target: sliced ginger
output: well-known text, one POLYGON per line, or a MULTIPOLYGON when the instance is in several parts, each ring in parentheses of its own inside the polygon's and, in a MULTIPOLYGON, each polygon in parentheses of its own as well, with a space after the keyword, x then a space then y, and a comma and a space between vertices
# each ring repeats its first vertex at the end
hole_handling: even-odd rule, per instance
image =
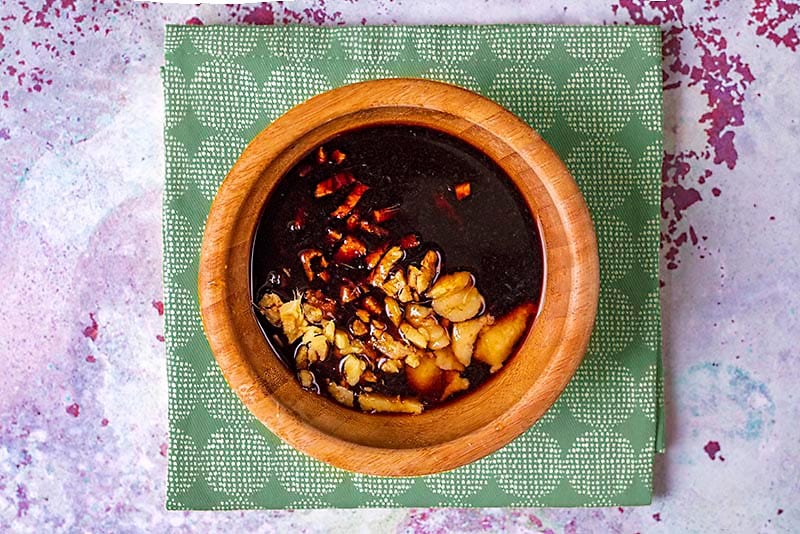
POLYGON ((462 365, 466 366, 470 365, 472 359, 475 342, 482 328, 488 324, 493 323, 493 318, 489 314, 466 321, 454 323, 452 329, 452 339, 451 343, 452 349, 454 355, 462 365))
POLYGON ((493 325, 484 327, 479 334, 474 350, 474 358, 491 366, 490 371, 493 373, 500 369, 505 361, 511 354, 515 345, 527 328, 528 322, 535 312, 535 306, 530 303, 523 303, 495 321, 493 325))
POLYGON ((443 372, 437 365, 435 359, 429 355, 424 355, 420 360, 419 365, 415 367, 406 366, 406 376, 409 384, 418 394, 431 395, 441 390, 443 386, 442 381, 443 372))
POLYGON ((359 396, 359 404, 362 410, 368 412, 382 412, 399 413, 420 414, 423 410, 423 405, 418 399, 409 398, 393 397, 375 393, 364 393, 359 396))

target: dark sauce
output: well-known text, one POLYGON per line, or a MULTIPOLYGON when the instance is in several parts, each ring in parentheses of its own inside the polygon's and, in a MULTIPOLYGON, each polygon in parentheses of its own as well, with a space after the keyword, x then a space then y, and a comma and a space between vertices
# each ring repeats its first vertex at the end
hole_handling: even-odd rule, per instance
MULTIPOLYGON (((341 163, 318 162, 316 151, 306 156, 282 179, 266 204, 254 241, 251 272, 253 302, 269 290, 288 300, 298 291, 317 289, 335 300, 342 280, 359 281, 370 273, 360 260, 347 265, 331 263, 329 280, 307 280, 298 254, 305 249, 320 249, 330 259, 338 247, 327 238, 328 229, 350 235, 346 218, 332 222, 330 214, 345 200, 349 187, 321 199, 314 196, 316 185, 336 172, 345 170, 369 188, 356 205, 360 214, 398 205, 396 216, 380 225, 389 233, 386 237, 363 232, 357 234, 370 252, 390 240, 396 241, 405 236, 417 236, 421 245, 408 249, 403 264, 418 262, 426 251, 433 249, 441 254, 441 273, 465 270, 474 274, 478 290, 485 297, 486 312, 499 317, 524 301, 538 303, 541 295, 543 272, 542 246, 532 214, 505 172, 492 160, 468 144, 443 133, 419 127, 401 126, 381 126, 346 132, 323 145, 328 154, 336 149, 347 156, 341 163), (471 193, 461 201, 456 198, 454 186, 468 181, 471 193)), ((402 373, 382 375, 379 381, 368 385, 374 392, 420 398, 427 406, 441 403, 413 392, 402 373)), ((287 345, 277 329, 256 313, 266 336, 276 353, 294 370, 296 344, 287 345)), ((312 366, 316 382, 341 379, 337 359, 330 357, 312 366)), ((489 366, 475 360, 461 374, 469 379, 471 391, 490 378, 489 366)), ((354 303, 337 308, 335 323, 344 326, 354 319, 356 307, 354 303)), ((378 289, 371 290, 380 303, 385 295, 378 289)), ((350 388, 358 393, 363 384, 350 388)))

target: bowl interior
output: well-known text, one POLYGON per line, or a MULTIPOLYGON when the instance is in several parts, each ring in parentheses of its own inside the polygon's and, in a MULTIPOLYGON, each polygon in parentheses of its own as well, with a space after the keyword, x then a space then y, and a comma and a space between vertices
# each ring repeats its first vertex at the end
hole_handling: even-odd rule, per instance
POLYGON ((442 84, 409 80, 386 80, 391 83, 366 82, 344 94, 323 94, 289 112, 254 139, 231 171, 212 206, 203 245, 199 285, 202 316, 209 341, 228 382, 256 416, 283 439, 308 454, 347 469, 383 475, 421 474, 450 469, 496 450, 532 425, 555 400, 582 359, 593 323, 598 289, 596 248, 592 227, 583 199, 562 163, 541 139, 513 115, 477 95, 442 84), (419 415, 363 414, 343 407, 323 397, 304 391, 265 340, 251 305, 250 264, 254 237, 265 203, 281 178, 309 151, 347 130, 394 124, 425 127, 454 136, 485 153, 510 177, 538 224, 545 266, 540 312, 518 350, 501 372, 470 394, 419 415))
MULTIPOLYGON (((474 275, 487 305, 485 312, 499 318, 523 303, 539 304, 542 285, 543 255, 535 219, 511 180, 495 163, 475 148, 440 132, 400 125, 345 131, 324 146, 329 153, 335 149, 347 157, 338 165, 320 165, 316 162, 318 150, 312 150, 285 175, 269 196, 255 237, 251 270, 252 301, 257 302, 265 291, 278 291, 284 300, 290 298, 292 287, 307 288, 298 252, 311 247, 334 254, 325 229, 335 228, 358 237, 370 251, 402 236, 417 234, 422 242, 409 251, 406 261, 418 262, 428 250, 440 251, 445 273, 465 269, 474 275), (377 235, 360 229, 350 230, 345 222, 332 220, 329 214, 341 205, 345 191, 316 198, 314 187, 333 174, 348 172, 369 188, 357 207, 366 216, 374 209, 398 206, 400 211, 379 226, 389 235, 377 235), (453 190, 454 185, 466 181, 471 188, 469 197, 458 200, 453 190), (283 288, 278 281, 291 283, 283 288)), ((283 338, 262 314, 256 313, 271 346, 293 370, 294 366, 294 345, 287 346, 280 342, 283 338)), ((477 362, 465 371, 471 383, 469 394, 494 376, 488 372, 489 366, 477 362)), ((399 375, 387 384, 378 382, 377 388, 381 393, 418 396, 399 375)), ((340 270, 334 267, 333 278, 325 287, 330 293, 346 279, 359 280, 364 271, 340 270)), ((318 379, 336 372, 337 358, 329 358, 316 370, 318 379)), ((427 411, 440 406, 429 394, 427 411)), ((348 317, 338 316, 339 328, 346 328, 348 317)))

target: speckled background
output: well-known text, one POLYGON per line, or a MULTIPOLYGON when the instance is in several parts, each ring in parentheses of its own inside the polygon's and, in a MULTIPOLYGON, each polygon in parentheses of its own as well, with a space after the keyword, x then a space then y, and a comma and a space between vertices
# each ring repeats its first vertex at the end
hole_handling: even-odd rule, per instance
POLYGON ((0 367, 0 529, 17 532, 76 531, 180 531, 232 529, 265 532, 600 532, 797 532, 800 528, 800 427, 798 423, 800 268, 800 172, 795 162, 800 136, 800 3, 795 0, 712 0, 693 2, 517 2, 507 0, 327 2, 205 7, 73 0, 0 1, 0 10, 0 367), (166 385, 161 274, 162 100, 159 77, 164 23, 260 24, 499 23, 658 23, 664 30, 664 72, 666 137, 662 211, 662 265, 668 453, 657 462, 654 504, 646 508, 582 510, 382 510, 207 513, 164 512, 167 443, 166 385))

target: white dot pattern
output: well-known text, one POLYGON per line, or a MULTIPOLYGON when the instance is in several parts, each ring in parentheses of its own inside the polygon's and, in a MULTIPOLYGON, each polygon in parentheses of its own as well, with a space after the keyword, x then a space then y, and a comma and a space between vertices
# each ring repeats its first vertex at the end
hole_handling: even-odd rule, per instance
POLYGON ((345 472, 325 464, 321 464, 309 457, 297 451, 288 445, 281 443, 275 448, 276 461, 274 466, 276 475, 278 479, 287 491, 301 495, 318 497, 333 492, 343 480, 345 472))
POLYGON ((633 318, 635 317, 633 308, 628 297, 618 289, 611 287, 601 287, 601 290, 595 327, 589 346, 591 353, 612 356, 624 350, 633 340, 636 333, 637 324, 633 318))
POLYGON ((592 431, 578 437, 566 457, 566 468, 568 479, 575 490, 580 494, 601 499, 611 499, 624 491, 631 483, 637 468, 636 455, 629 441, 617 432, 609 431, 592 431))
POLYGON ((655 66, 647 70, 636 88, 634 98, 635 104, 640 114, 642 124, 648 129, 652 131, 660 131, 662 127, 662 93, 660 90, 662 83, 662 70, 661 66, 655 66))
POLYGON ((230 389, 216 362, 212 362, 205 371, 200 382, 200 398, 209 414, 214 418, 230 423, 242 425, 254 420, 254 418, 242 403, 237 396, 225 395, 230 389))
POLYGON ((485 487, 491 472, 490 459, 485 458, 454 471, 436 474, 425 477, 425 482, 428 488, 433 492, 447 497, 458 503, 464 503, 470 497, 476 494, 485 487))
POLYGON ((534 499, 542 497, 550 493, 561 481, 563 477, 562 465, 563 461, 563 451, 558 442, 548 434, 533 430, 524 434, 489 458, 494 466, 495 478, 499 487, 504 491, 516 497, 524 499, 534 499))
POLYGON ((188 491, 195 482, 199 474, 199 469, 200 465, 197 458, 197 450, 193 439, 181 430, 177 428, 170 429, 168 464, 168 485, 174 490, 175 494, 180 494, 188 491))
POLYGON ((661 194, 661 180, 654 180, 653 176, 660 176, 661 172, 663 157, 663 151, 661 142, 657 142, 645 148, 637 163, 635 171, 638 188, 641 192, 645 203, 652 206, 660 206, 661 194))
POLYGON ((226 500, 214 505, 211 509, 215 511, 225 511, 240 510, 251 509, 256 507, 254 503, 250 499, 242 497, 234 497, 234 498, 226 500))
POLYGON ((499 59, 530 63, 541 60, 551 53, 554 47, 557 37, 555 28, 546 26, 532 26, 505 25, 484 27, 483 31, 493 51, 499 59))
POLYGON ((636 240, 634 249, 640 265, 645 272, 658 275, 659 269, 659 249, 660 229, 661 219, 658 215, 645 222, 636 240))
POLYGON ((330 508, 330 506, 320 499, 311 497, 309 498, 304 498, 293 501, 289 504, 288 508, 294 510, 310 510, 317 509, 330 508))
POLYGON ((633 104, 630 84, 623 74, 609 66, 594 64, 579 69, 567 80, 560 96, 561 111, 569 125, 578 132, 597 138, 605 138, 619 132, 630 121, 633 104))
POLYGON ((233 496, 243 497, 251 494, 268 483, 270 472, 269 450, 262 446, 263 439, 256 431, 243 425, 223 427, 211 436, 203 452, 203 465, 207 482, 212 489, 233 496))
POLYGON ((557 105, 557 88, 552 78, 541 70, 521 67, 511 67, 498 75, 489 91, 488 96, 507 108, 514 109, 519 116, 538 130, 546 130, 554 124, 557 105))
POLYGON ((645 445, 640 452, 637 459, 637 474, 641 482, 651 492, 653 488, 653 462, 655 451, 655 437, 650 437, 645 445))
POLYGON ((295 26, 291 30, 282 28, 259 36, 271 53, 281 58, 295 62, 300 61, 309 61, 326 57, 330 49, 330 41, 317 39, 320 33, 318 28, 303 26, 295 26))
MULTIPOLYGON (((170 421, 180 421, 186 418, 192 411, 197 401, 197 390, 193 388, 187 388, 183 389, 170 389, 168 396, 169 400, 169 415, 170 421)), ((178 381, 185 383, 193 383, 197 381, 194 369, 191 364, 181 357, 176 357, 169 361, 167 367, 167 376, 169 382, 178 381)))
POLYGON ((363 66, 355 69, 347 75, 344 81, 345 84, 355 83, 369 80, 385 78, 392 78, 399 77, 387 69, 380 66, 363 66))
POLYGON ((390 497, 382 497, 369 500, 360 505, 359 504, 359 508, 394 508, 401 507, 397 501, 390 497))
POLYGON ((183 120, 189 108, 189 101, 186 83, 183 73, 179 67, 169 63, 162 68, 162 77, 164 81, 164 90, 165 106, 175 111, 165 116, 165 127, 168 129, 172 128, 183 120))
POLYGON ((186 289, 181 287, 165 289, 169 300, 169 313, 165 314, 166 337, 168 345, 173 349, 178 349, 184 346, 194 336, 202 332, 202 327, 199 315, 199 308, 194 296, 186 289))
POLYGON ((652 292, 648 294, 640 310, 639 329, 639 334, 643 342, 650 348, 655 351, 661 351, 660 312, 660 293, 657 287, 652 292))
POLYGON ((187 269, 189 265, 196 261, 199 256, 199 248, 202 241, 202 232, 193 228, 192 224, 184 215, 180 214, 172 208, 166 208, 164 217, 169 217, 172 230, 164 234, 164 246, 173 252, 164 261, 164 273, 166 277, 171 278, 187 269))
POLYGON ((629 369, 610 357, 601 356, 587 358, 579 369, 563 395, 573 415, 578 421, 596 428, 609 429, 626 420, 632 414, 636 404, 634 387, 635 383, 629 369))
POLYGON ((397 59, 405 46, 407 32, 404 28, 396 26, 384 26, 379 29, 382 38, 377 39, 373 36, 364 33, 348 32, 339 34, 339 41, 348 58, 369 64, 384 63, 397 59))
POLYGON ((217 135, 204 139, 193 156, 189 171, 195 184, 209 201, 213 200, 221 181, 220 168, 230 169, 246 145, 246 141, 238 137, 232 136, 217 135))
POLYGON ((590 39, 586 38, 594 31, 591 26, 575 27, 563 40, 566 49, 573 57, 592 62, 607 62, 619 58, 629 46, 629 33, 623 30, 617 31, 610 31, 604 34, 601 40, 590 39))
POLYGON ((367 493, 372 496, 382 498, 389 498, 398 496, 404 493, 414 485, 414 478, 404 478, 400 477, 394 478, 388 478, 358 474, 354 474, 352 480, 355 486, 360 492, 367 493))
POLYGON ((656 421, 657 391, 653 386, 658 380, 657 373, 657 366, 654 364, 649 366, 645 374, 640 381, 637 387, 637 402, 640 408, 647 418, 654 422, 656 421))
POLYGON ((209 26, 206 30, 201 33, 197 33, 192 40, 193 45, 200 51, 221 58, 233 58, 245 55, 257 46, 258 40, 256 34, 245 34, 235 35, 228 32, 224 26, 209 26))
POLYGON ((188 185, 188 178, 189 158, 184 144, 167 133, 164 138, 165 150, 172 155, 165 163, 165 172, 168 179, 165 184, 164 193, 166 205, 170 205, 186 192, 188 185))
POLYGON ((317 68, 301 63, 293 63, 276 69, 269 77, 265 85, 265 105, 269 119, 274 120, 284 113, 292 106, 308 99, 313 96, 326 91, 332 88, 329 83, 317 68))
POLYGON ((594 222, 597 238, 600 263, 600 271, 601 283, 606 284, 611 283, 625 276, 634 263, 636 250, 632 246, 620 247, 619 243, 632 243, 633 236, 626 222, 612 214, 608 214, 594 222))
POLYGON ((622 204, 629 195, 633 186, 633 164, 627 149, 611 141, 603 142, 589 141, 575 148, 567 158, 566 163, 580 186, 592 210, 609 210, 622 204))
POLYGON ((415 50, 422 60, 434 62, 445 65, 463 62, 472 57, 479 48, 481 39, 479 34, 466 28, 458 28, 455 33, 446 29, 436 32, 432 32, 427 28, 410 28, 415 50))
POLYGON ((202 124, 217 131, 227 130, 237 132, 250 126, 262 112, 263 92, 256 82, 253 73, 242 66, 228 61, 217 60, 204 63, 198 68, 188 88, 189 97, 195 113, 202 124), (229 88, 221 91, 220 88, 229 88))

